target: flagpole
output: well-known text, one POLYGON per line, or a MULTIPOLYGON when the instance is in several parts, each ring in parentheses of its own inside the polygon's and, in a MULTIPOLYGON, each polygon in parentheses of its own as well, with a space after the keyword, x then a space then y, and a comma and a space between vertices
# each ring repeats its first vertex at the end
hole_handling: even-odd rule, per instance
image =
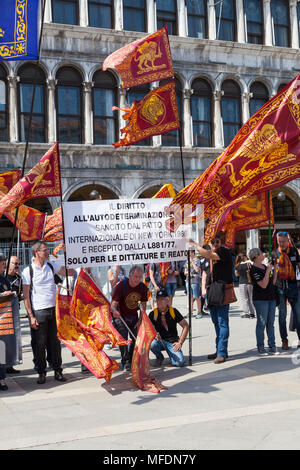
MULTIPOLYGON (((21 174, 21 179, 24 175, 28 151, 30 132, 31 128, 33 111, 36 88, 37 69, 35 73, 31 104, 29 119, 27 131, 26 136, 26 140, 24 152, 22 169, 21 174)), ((16 208, 16 209, 14 222, 12 232, 9 250, 6 272, 6 276, 7 278, 10 261, 12 254, 12 250, 14 242, 17 221, 18 217, 19 207, 16 208)), ((41 49, 42 38, 44 26, 45 6, 46 0, 42 0, 41 28, 40 32, 38 48, 38 58, 36 62, 37 66, 39 64, 41 49)))
MULTIPOLYGON (((189 328, 189 365, 192 365, 192 317, 191 294, 191 270, 190 253, 190 249, 187 250, 188 272, 188 306, 189 328)), ((180 119, 179 124, 180 122, 179 133, 179 142, 180 148, 181 164, 183 187, 185 187, 186 186, 185 181, 185 175, 183 159, 182 142, 182 122, 180 119)))

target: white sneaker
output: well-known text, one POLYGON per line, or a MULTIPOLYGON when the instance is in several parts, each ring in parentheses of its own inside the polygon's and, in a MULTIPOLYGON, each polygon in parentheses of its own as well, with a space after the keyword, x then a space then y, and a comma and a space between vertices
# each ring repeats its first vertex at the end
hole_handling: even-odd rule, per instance
POLYGON ((278 352, 276 347, 269 348, 269 352, 268 350, 269 355, 279 355, 280 353, 278 352))

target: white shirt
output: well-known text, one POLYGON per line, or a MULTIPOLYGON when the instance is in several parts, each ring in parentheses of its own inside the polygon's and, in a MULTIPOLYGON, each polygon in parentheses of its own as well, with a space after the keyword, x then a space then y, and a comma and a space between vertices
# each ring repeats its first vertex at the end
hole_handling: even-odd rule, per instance
MULTIPOLYGON (((32 261, 33 277, 32 282, 32 286, 31 301, 33 310, 38 310, 53 307, 55 306, 56 294, 56 286, 54 280, 54 272, 56 275, 61 268, 57 263, 51 261, 51 265, 53 266, 53 273, 47 261, 44 264, 42 268, 36 265, 34 261, 32 261)), ((23 285, 31 285, 31 279, 29 267, 26 267, 22 273, 22 277, 23 285)))

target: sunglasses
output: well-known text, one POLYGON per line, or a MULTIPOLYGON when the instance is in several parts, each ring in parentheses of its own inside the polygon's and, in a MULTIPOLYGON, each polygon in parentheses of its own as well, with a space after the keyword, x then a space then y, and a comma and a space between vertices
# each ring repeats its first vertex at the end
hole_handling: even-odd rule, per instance
POLYGON ((221 241, 219 240, 215 240, 217 241, 212 241, 211 244, 214 245, 221 244, 221 241))

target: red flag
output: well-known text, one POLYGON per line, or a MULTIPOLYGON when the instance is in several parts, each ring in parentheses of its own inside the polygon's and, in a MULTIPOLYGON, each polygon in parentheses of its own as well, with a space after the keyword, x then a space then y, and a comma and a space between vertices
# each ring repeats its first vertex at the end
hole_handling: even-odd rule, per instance
POLYGON ((17 183, 21 176, 21 171, 19 170, 13 170, 8 172, 2 173, 0 173, 0 190, 3 194, 7 194, 13 186, 17 183))
POLYGON ((129 88, 155 81, 160 81, 174 76, 171 53, 168 36, 167 28, 166 26, 156 32, 134 42, 114 52, 107 57, 103 64, 103 70, 114 69, 120 74, 123 88, 129 88))
POLYGON ((300 109, 298 97, 300 90, 300 74, 293 81, 252 116, 237 134, 231 143, 219 158, 215 160, 209 168, 192 183, 177 194, 172 203, 181 207, 176 209, 175 221, 181 223, 181 214, 184 210, 185 205, 190 204, 194 210, 197 204, 204 204, 204 210, 198 220, 216 215, 222 208, 235 201, 244 196, 248 197, 278 187, 300 176, 300 144, 299 135, 300 109))
POLYGON ((70 306, 72 298, 69 296, 63 295, 58 292, 56 300, 56 309, 57 331, 59 340, 74 353, 79 360, 98 378, 106 378, 110 379, 112 369, 116 367, 94 341, 86 329, 81 327, 78 321, 70 315, 70 306))
POLYGON ((152 324, 144 311, 141 312, 142 320, 138 332, 133 355, 131 368, 132 374, 132 379, 137 386, 142 390, 154 393, 158 393, 162 390, 166 389, 166 387, 162 386, 156 379, 150 376, 149 353, 150 347, 153 340, 156 336, 156 332, 152 324))
POLYGON ((272 226, 274 226, 274 215, 272 202, 272 198, 270 198, 270 210, 269 212, 268 197, 268 192, 265 192, 258 195, 251 196, 241 204, 231 210, 224 224, 223 231, 226 232, 226 237, 225 242, 226 246, 234 248, 236 233, 239 231, 243 231, 268 226, 270 220, 272 226))
POLYGON ((44 234, 43 240, 48 241, 58 241, 63 240, 63 236, 62 215, 62 211, 60 206, 59 208, 55 209, 52 215, 47 216, 45 225, 44 234))
POLYGON ((128 123, 125 128, 121 129, 122 134, 126 136, 118 142, 113 144, 116 148, 122 146, 128 146, 155 135, 160 135, 179 128, 179 120, 178 116, 175 86, 174 80, 149 92, 142 100, 133 102, 131 108, 123 108, 126 113, 123 117, 128 123))
POLYGON ((57 196, 61 196, 60 168, 58 142, 56 143, 26 175, 18 181, 0 202, 0 214, 18 207, 22 204, 31 199, 43 197, 57 196))

